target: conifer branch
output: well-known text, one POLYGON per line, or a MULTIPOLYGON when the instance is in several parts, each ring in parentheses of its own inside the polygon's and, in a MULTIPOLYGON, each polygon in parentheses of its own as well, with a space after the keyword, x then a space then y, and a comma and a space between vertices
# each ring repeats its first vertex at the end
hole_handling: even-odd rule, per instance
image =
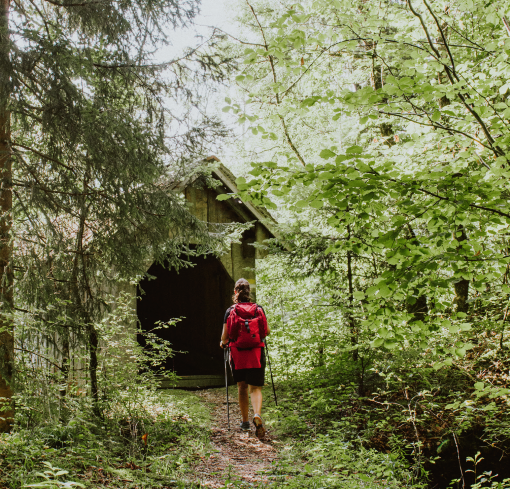
POLYGON ((76 3, 64 3, 58 2, 54 0, 44 0, 44 1, 58 7, 83 7, 91 5, 105 4, 106 3, 102 0, 94 0, 86 2, 76 3))
POLYGON ((214 35, 211 36, 211 37, 189 52, 184 56, 167 62, 151 64, 145 64, 143 65, 135 63, 109 64, 93 63, 94 67, 109 69, 124 68, 162 68, 170 66, 183 60, 189 60, 191 56, 197 52, 200 48, 207 44, 213 39, 214 35))
POLYGON ((232 35, 220 28, 212 26, 199 24, 194 24, 201 27, 215 28, 213 30, 217 30, 223 33, 227 36, 239 43, 241 44, 254 46, 265 47, 267 47, 263 44, 244 41, 241 40, 232 35))
POLYGON ((23 145, 19 143, 11 142, 11 146, 15 147, 19 147, 38 155, 39 156, 47 160, 55 163, 63 167, 76 174, 76 173, 75 169, 58 160, 47 155, 33 148, 23 145))
MULTIPOLYGON (((52 361, 45 356, 36 352, 22 348, 15 347, 14 350, 23 352, 31 354, 43 359, 53 366, 60 370, 62 370, 62 368, 57 364, 52 361)), ((15 308, 15 309, 21 312, 28 313, 30 312, 22 309, 15 308)))

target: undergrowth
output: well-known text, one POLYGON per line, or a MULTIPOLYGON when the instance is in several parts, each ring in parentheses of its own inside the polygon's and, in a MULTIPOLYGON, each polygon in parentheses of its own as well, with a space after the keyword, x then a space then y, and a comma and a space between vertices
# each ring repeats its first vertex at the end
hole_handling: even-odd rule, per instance
POLYGON ((274 487, 377 487, 400 488, 510 488, 506 453, 508 446, 508 414, 503 390, 489 383, 477 382, 473 384, 459 367, 435 371, 418 366, 400 371, 394 369, 392 376, 379 375, 374 377, 371 385, 365 385, 364 395, 360 395, 358 382, 339 384, 338 379, 346 378, 345 373, 336 372, 330 364, 328 372, 314 372, 313 377, 281 384, 279 406, 272 405, 265 411, 268 423, 285 443, 279 459, 273 468, 274 487))
POLYGON ((267 424, 277 433, 283 444, 278 460, 274 462, 269 479, 272 480, 270 487, 308 488, 313 489, 338 487, 351 488, 389 487, 394 488, 421 488, 425 485, 415 479, 412 466, 401 454, 395 452, 385 453, 370 447, 363 441, 363 434, 359 432, 356 416, 342 417, 337 415, 339 406, 344 406, 350 397, 349 390, 315 389, 303 390, 303 384, 287 384, 279 389, 280 400, 277 407, 272 405, 266 409, 267 424))
MULTIPOLYGON (((147 391, 144 396, 139 396, 136 405, 128 403, 113 405, 102 420, 84 414, 91 411, 84 406, 68 413, 68 419, 64 422, 57 419, 32 421, 31 426, 23 426, 20 422, 11 434, 2 434, 0 441, 0 479, 2 488, 45 487, 138 488, 192 487, 193 483, 189 481, 192 466, 208 451, 210 418, 208 409, 194 394, 182 391, 147 391)), ((77 399, 76 404, 85 403, 85 399, 77 399)))

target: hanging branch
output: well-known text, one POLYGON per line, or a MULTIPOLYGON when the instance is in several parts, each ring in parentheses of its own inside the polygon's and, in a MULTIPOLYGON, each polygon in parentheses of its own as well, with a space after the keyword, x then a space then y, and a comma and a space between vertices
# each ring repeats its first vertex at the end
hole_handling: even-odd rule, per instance
POLYGON ((29 350, 22 348, 15 347, 14 350, 29 354, 34 355, 45 360, 46 361, 51 365, 62 372, 63 368, 45 356, 41 354, 34 351, 29 350))
POLYGON ((43 0, 55 6, 67 8, 68 7, 84 7, 93 5, 104 4, 105 2, 101 0, 96 0, 98 1, 93 0, 88 2, 74 3, 64 3, 58 2, 54 0, 43 0))
MULTIPOLYGON (((246 2, 250 8, 259 27, 264 41, 264 48, 268 54, 268 58, 271 69, 272 74, 274 83, 277 83, 277 77, 274 64, 273 56, 269 52, 268 44, 265 35, 264 30, 252 5, 246 0, 246 2)), ((286 139, 289 145, 303 166, 306 166, 306 163, 297 148, 294 144, 291 138, 286 124, 284 118, 281 114, 277 114, 281 122, 286 139)), ((279 92, 276 92, 276 96, 277 106, 279 107, 281 102, 279 92)))
MULTIPOLYGON (((462 103, 479 124, 487 139, 491 149, 496 156, 504 156, 505 154, 498 146, 494 146, 495 141, 492 137, 486 125, 478 114, 474 110, 472 106, 466 101, 466 96, 459 91, 457 93, 462 103)), ((452 64, 451 68, 447 63, 442 63, 451 84, 453 85, 460 80, 455 70, 455 64, 444 33, 439 21, 426 1, 424 0, 425 5, 435 20, 438 29, 440 33, 452 64)), ((439 60, 441 59, 441 55, 434 45, 424 20, 421 14, 415 10, 411 3, 411 0, 407 0, 407 3, 412 13, 419 19, 428 41, 431 48, 439 60)), ((466 94, 468 99, 470 97, 466 94)))

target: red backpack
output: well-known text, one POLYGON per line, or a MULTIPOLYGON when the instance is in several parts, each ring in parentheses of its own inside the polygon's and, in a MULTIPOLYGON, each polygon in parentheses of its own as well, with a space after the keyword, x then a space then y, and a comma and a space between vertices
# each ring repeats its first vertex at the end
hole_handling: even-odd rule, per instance
POLYGON ((264 325, 262 308, 255 303, 237 303, 232 308, 227 323, 228 335, 232 343, 232 345, 242 350, 263 346, 262 339, 263 339, 264 325))

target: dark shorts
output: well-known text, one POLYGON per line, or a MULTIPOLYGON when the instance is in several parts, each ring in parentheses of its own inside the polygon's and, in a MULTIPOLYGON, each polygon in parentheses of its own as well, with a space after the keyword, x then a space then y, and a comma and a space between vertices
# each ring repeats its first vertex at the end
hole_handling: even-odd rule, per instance
POLYGON ((245 382, 250 385, 257 386, 263 386, 265 383, 265 375, 266 359, 264 349, 260 347, 261 357, 261 368, 245 369, 236 369, 232 357, 231 360, 231 364, 233 377, 235 382, 245 382))

